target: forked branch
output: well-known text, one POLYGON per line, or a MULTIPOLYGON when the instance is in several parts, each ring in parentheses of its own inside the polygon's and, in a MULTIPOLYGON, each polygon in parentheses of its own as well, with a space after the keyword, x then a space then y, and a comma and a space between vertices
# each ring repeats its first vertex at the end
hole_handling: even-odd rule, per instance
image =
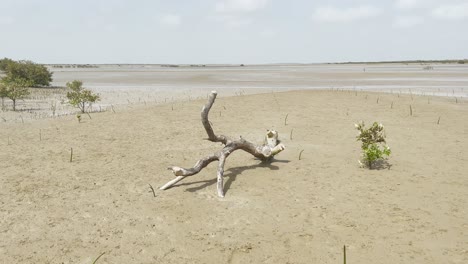
POLYGON ((232 152, 239 149, 243 150, 262 160, 266 160, 270 159, 275 155, 285 149, 284 145, 279 143, 277 131, 268 130, 265 139, 265 143, 262 145, 256 145, 242 138, 235 140, 232 139, 223 135, 217 135, 215 134, 208 118, 209 112, 216 99, 217 92, 213 90, 209 96, 207 104, 203 108, 201 114, 201 119, 208 136, 208 140, 215 142, 220 142, 225 146, 219 151, 201 159, 191 168, 187 169, 175 166, 167 168, 172 171, 176 177, 161 187, 159 189, 164 190, 169 188, 186 177, 194 175, 198 173, 209 164, 214 161, 219 161, 217 173, 217 192, 219 197, 224 197, 223 183, 224 169, 225 161, 232 152))

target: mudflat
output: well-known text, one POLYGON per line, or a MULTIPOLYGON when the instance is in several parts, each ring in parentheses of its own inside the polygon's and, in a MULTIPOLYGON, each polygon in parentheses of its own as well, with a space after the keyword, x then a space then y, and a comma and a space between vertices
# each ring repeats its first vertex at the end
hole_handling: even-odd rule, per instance
POLYGON ((225 198, 216 197, 216 163, 164 192, 157 188, 174 177, 166 168, 173 165, 191 168, 199 158, 219 150, 221 146, 205 140, 206 134, 200 121, 200 111, 205 102, 203 97, 168 103, 140 104, 82 117, 81 124, 73 115, 22 122, 3 122, 0 126, 0 258, 4 263, 92 263, 102 254, 97 263, 341 263, 345 244, 348 263, 468 263, 468 159, 466 153, 468 146, 468 103, 465 99, 417 94, 368 92, 357 90, 343 91, 330 90, 268 91, 262 94, 225 96, 221 90, 209 116, 215 132, 260 143, 267 129, 276 129, 286 149, 270 163, 263 163, 239 150, 228 158, 225 169, 225 198), (362 120, 367 124, 376 121, 385 125, 388 144, 393 151, 387 164, 372 170, 359 167, 360 149, 354 124, 362 120))

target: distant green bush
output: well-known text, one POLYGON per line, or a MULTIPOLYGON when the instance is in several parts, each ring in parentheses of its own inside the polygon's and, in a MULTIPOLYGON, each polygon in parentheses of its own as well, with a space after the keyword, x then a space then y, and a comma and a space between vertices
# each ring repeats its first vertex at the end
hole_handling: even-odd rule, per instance
POLYGON ((52 79, 52 73, 43 65, 37 64, 31 61, 16 61, 6 58, 0 60, 0 70, 4 72, 8 78, 17 80, 20 79, 25 80, 29 83, 31 87, 49 86, 52 79))
POLYGON ((5 85, 1 82, 0 83, 0 91, 1 105, 1 109, 3 110, 5 109, 4 100, 6 97, 7 99, 8 92, 5 85))
POLYGON ((11 63, 15 63, 16 62, 8 58, 2 58, 4 59, 0 59, 0 71, 6 72, 7 70, 8 65, 13 64, 11 63))

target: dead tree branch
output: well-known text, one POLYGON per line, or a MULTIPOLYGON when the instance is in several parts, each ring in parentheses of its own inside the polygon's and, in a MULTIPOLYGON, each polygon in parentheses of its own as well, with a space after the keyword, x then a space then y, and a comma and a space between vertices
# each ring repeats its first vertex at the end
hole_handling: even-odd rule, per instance
POLYGON ((222 150, 201 159, 191 168, 186 169, 181 167, 173 166, 167 168, 172 171, 176 177, 161 187, 160 188, 161 190, 165 190, 169 188, 186 177, 194 175, 198 173, 209 164, 214 161, 219 161, 217 172, 217 192, 219 197, 224 197, 223 182, 224 169, 225 161, 231 153, 239 149, 243 150, 249 153, 259 159, 264 160, 270 159, 275 155, 285 149, 284 145, 279 143, 277 131, 269 130, 268 131, 265 138, 265 143, 262 145, 256 145, 242 138, 235 140, 223 135, 216 135, 214 132, 208 117, 209 112, 216 99, 217 93, 216 91, 212 91, 205 106, 203 108, 201 114, 201 119, 208 136, 208 140, 215 142, 221 142, 224 146, 222 150))

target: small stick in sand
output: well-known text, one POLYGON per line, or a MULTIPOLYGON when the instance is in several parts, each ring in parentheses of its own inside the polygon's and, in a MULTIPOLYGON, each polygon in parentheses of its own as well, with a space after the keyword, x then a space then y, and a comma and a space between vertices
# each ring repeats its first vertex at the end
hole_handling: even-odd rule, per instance
POLYGON ((290 140, 294 139, 293 138, 293 129, 291 129, 290 136, 290 140))
POLYGON ((93 264, 97 263, 97 261, 106 253, 104 252, 100 254, 93 262, 93 264))
POLYGON ((70 148, 70 162, 74 161, 73 160, 73 148, 70 148))
POLYGON ((412 106, 410 104, 410 116, 414 115, 413 114, 412 106))
POLYGON ((301 160, 302 153, 304 152, 304 149, 302 149, 299 154, 299 160, 301 160))
POLYGON ((343 249, 343 256, 344 258, 343 257, 344 263, 345 264, 346 264, 346 247, 344 244, 343 249))
POLYGON ((285 127, 287 125, 287 121, 288 115, 287 113, 285 117, 284 123, 285 127))
POLYGON ((151 184, 148 184, 152 192, 154 197, 156 197, 156 195, 154 189, 151 184))
POLYGON ((439 116, 437 123, 439 125, 441 117, 439 116))

